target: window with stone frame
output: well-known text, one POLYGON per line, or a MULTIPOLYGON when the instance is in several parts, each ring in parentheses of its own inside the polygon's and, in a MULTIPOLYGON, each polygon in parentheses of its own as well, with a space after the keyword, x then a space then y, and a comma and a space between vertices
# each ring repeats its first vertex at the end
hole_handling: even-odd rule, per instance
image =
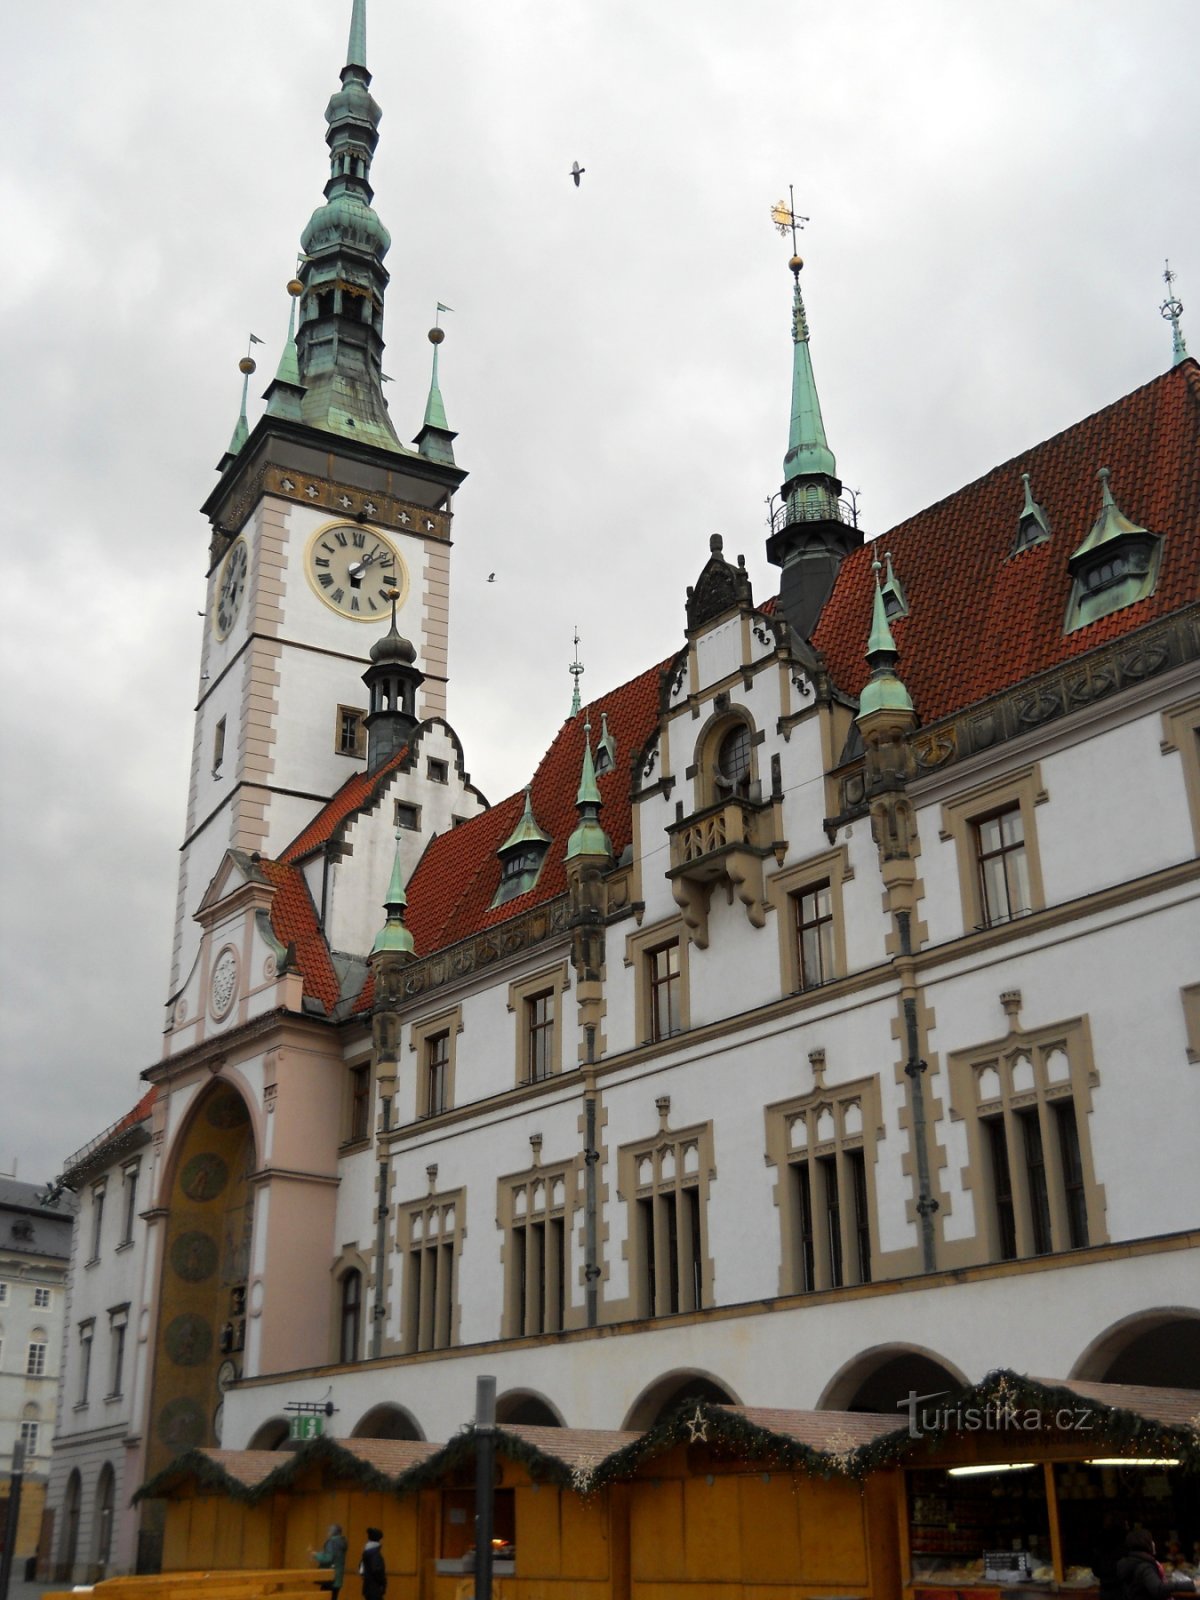
POLYGON ((538 1167, 516 1177, 502 1179, 499 1186, 499 1216, 505 1236, 503 1334, 508 1337, 562 1332, 569 1320, 572 1216, 576 1195, 576 1175, 573 1163, 549 1168, 538 1167))
POLYGON ((345 1144, 355 1144, 365 1142, 370 1137, 371 1083, 371 1066, 367 1061, 350 1066, 348 1077, 348 1103, 346 1115, 346 1129, 345 1144))
POLYGON ((1015 1035, 998 1046, 954 1054, 949 1061, 953 1114, 966 1122, 971 1161, 963 1180, 974 1196, 977 1232, 985 1260, 1013 1260, 1081 1248, 1106 1240, 1103 1190, 1095 1179, 1088 1132, 1091 1092, 1096 1082, 1086 1024, 1079 1020, 1039 1035, 1015 1035))
POLYGON ((877 1083, 872 1079, 836 1086, 820 1085, 807 1095, 767 1108, 768 1159, 780 1170, 777 1194, 781 1223, 781 1292, 798 1294, 872 1282, 877 1247, 877 1212, 874 1196, 875 1144, 881 1133, 877 1083))
POLYGON ((427 1116, 437 1116, 445 1112, 449 1107, 450 1030, 445 1029, 427 1036, 424 1042, 425 1058, 425 1088, 423 1114, 427 1116))
POLYGON ((564 961, 549 971, 545 970, 515 981, 508 986, 508 1010, 514 1014, 516 1025, 516 1083, 535 1084, 556 1075, 562 1070, 562 1020, 565 996, 569 982, 569 965, 564 961))
POLYGON ((647 951, 645 957, 648 1012, 648 1036, 651 1043, 672 1037, 681 1031, 681 1013, 682 980, 679 939, 674 939, 647 951))
POLYGON ((807 992, 846 974, 847 964, 842 886, 853 878, 846 846, 839 846, 768 876, 767 895, 776 910, 779 933, 782 990, 786 994, 807 992))
POLYGON ((340 705, 336 709, 335 750, 338 754, 355 758, 365 758, 367 751, 366 709, 340 705))
POLYGON ((462 1190, 452 1193, 432 1196, 401 1208, 400 1246, 403 1258, 402 1333, 404 1351, 409 1353, 450 1347, 455 1341, 457 1325, 456 1282, 463 1227, 462 1190))
POLYGON ((547 988, 525 998, 525 1031, 526 1077, 529 1082, 539 1082, 550 1076, 552 1069, 555 1020, 554 991, 547 988))
POLYGON ((91 1243, 88 1264, 99 1260, 101 1250, 106 1191, 106 1181, 102 1180, 92 1187, 91 1243))
POLYGON ((112 1399, 119 1398, 123 1393, 126 1341, 129 1306, 125 1305, 109 1311, 110 1345, 109 1382, 106 1398, 112 1399))
POLYGON ((23 1419, 20 1424, 20 1440, 26 1460, 35 1457, 38 1453, 40 1438, 40 1421, 31 1419, 23 1419))
POLYGON ((121 1246, 132 1245, 137 1217, 137 1204, 140 1170, 140 1162, 135 1161, 126 1165, 123 1170, 123 1220, 121 1246))
POLYGON ((1036 762, 941 805, 940 839, 955 846, 965 934, 1004 926, 1046 906, 1034 810, 1048 799, 1036 762))
POLYGON ((415 1116, 420 1119, 441 1115, 455 1106, 455 1074, 457 1039, 463 1028, 461 1005, 439 1011, 411 1025, 409 1047, 416 1057, 413 1070, 416 1092, 415 1116))
POLYGON ((361 1346, 363 1295, 363 1275, 356 1269, 352 1268, 343 1274, 340 1280, 338 1360, 344 1365, 361 1360, 361 1346))
POLYGON ((25 1376, 42 1377, 46 1372, 46 1356, 48 1345, 48 1338, 43 1330, 37 1328, 27 1346, 25 1376))
POLYGON ((79 1383, 76 1404, 80 1406, 87 1406, 89 1397, 91 1366, 95 1327, 94 1319, 87 1319, 79 1324, 78 1332, 79 1344, 79 1383))
POLYGON ((833 928, 832 888, 828 878, 807 886, 791 897, 796 921, 797 965, 800 990, 806 990, 821 986, 835 975, 833 928))
POLYGON ((710 1184, 714 1177, 711 1123, 677 1132, 664 1130, 650 1142, 621 1149, 622 1192, 627 1202, 631 1301, 636 1317, 655 1317, 695 1311, 712 1304, 712 1264, 708 1248, 707 1202, 710 1184))
POLYGON ((1163 757, 1178 756, 1189 809, 1195 850, 1200 855, 1200 695, 1190 699, 1162 714, 1163 739, 1159 745, 1163 757))
POLYGON ((627 936, 624 960, 626 967, 632 968, 634 983, 635 1035, 639 1042, 647 1044, 660 1043, 686 1031, 690 1025, 689 980, 689 946, 682 918, 678 918, 645 927, 627 936))
POLYGON ((33 1302, 34 1308, 40 1308, 44 1309, 49 1308, 51 1301, 51 1290, 47 1287, 35 1287, 33 1291, 33 1302))

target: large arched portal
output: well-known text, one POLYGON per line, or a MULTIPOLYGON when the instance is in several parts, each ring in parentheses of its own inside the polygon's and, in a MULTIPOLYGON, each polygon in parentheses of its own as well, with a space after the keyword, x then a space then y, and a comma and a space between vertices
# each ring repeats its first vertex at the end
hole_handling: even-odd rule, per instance
POLYGON ((150 1476, 187 1449, 219 1443, 221 1392, 217 1371, 226 1362, 225 1379, 240 1374, 245 1333, 254 1195, 249 1181, 256 1164, 254 1132, 247 1104, 234 1086, 218 1079, 199 1098, 173 1152, 160 1295, 147 1466, 150 1476))
POLYGON ((499 1425, 517 1425, 561 1428, 565 1425, 561 1414, 541 1395, 533 1391, 519 1389, 506 1392, 496 1400, 496 1420, 499 1425))
POLYGON ((290 1425, 287 1418, 276 1416, 268 1419, 257 1428, 251 1436, 246 1448, 250 1450, 275 1451, 284 1448, 290 1440, 290 1425))
POLYGON ((961 1371, 932 1352, 916 1346, 890 1344, 872 1348, 856 1356, 839 1371, 827 1386, 819 1402, 819 1409, 894 1414, 915 1394, 925 1396, 956 1391, 966 1386, 968 1380, 961 1371))
POLYGON ((371 1408, 352 1429, 351 1437, 361 1438, 424 1441, 425 1435, 413 1414, 404 1407, 396 1403, 381 1403, 371 1408))
POLYGON ((1200 1389, 1200 1313, 1188 1308, 1168 1307, 1132 1315, 1111 1326, 1088 1346, 1069 1374, 1073 1378, 1095 1382, 1200 1389))
POLYGON ((730 1388, 712 1374, 697 1370, 683 1369, 669 1373, 656 1380, 643 1391, 628 1412, 622 1427, 627 1430, 646 1431, 687 1401, 702 1401, 720 1404, 740 1404, 730 1388))

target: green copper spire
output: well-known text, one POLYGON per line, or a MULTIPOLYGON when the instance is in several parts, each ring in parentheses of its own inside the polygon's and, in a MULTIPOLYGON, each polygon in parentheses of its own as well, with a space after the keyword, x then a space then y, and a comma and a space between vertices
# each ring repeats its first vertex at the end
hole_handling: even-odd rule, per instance
POLYGON ((1173 338, 1173 365, 1178 365, 1187 358, 1188 354, 1181 328, 1180 321, 1184 307, 1174 294, 1173 285, 1176 276, 1171 270, 1167 260, 1163 276, 1167 286, 1167 298, 1160 308, 1162 316, 1171 322, 1173 338))
POLYGON ((611 842, 600 824, 598 814, 603 802, 597 783, 590 741, 591 727, 589 719, 584 728, 585 739, 581 776, 576 802, 580 820, 569 839, 565 859, 569 861, 582 856, 612 856, 611 842))
POLYGON ((389 954, 412 955, 416 953, 412 934, 403 923, 407 904, 401 865, 401 830, 396 829, 396 847, 392 872, 385 902, 386 922, 376 938, 372 950, 372 954, 389 954))
POLYGON ((888 621, 880 577, 882 570, 881 565, 877 559, 873 564, 876 580, 873 601, 872 626, 865 658, 874 670, 860 697, 859 721, 876 712, 885 710, 912 713, 914 708, 907 690, 895 672, 899 655, 888 621))
POLYGON ((288 288, 291 299, 288 334, 275 376, 264 395, 267 402, 267 414, 299 421, 303 417, 302 405, 304 389, 300 376, 298 354, 295 339, 296 305, 298 297, 303 293, 303 285, 297 277, 289 283, 288 288))
POLYGON ((353 0, 352 14, 346 62, 346 66, 357 66, 365 71, 367 67, 366 52, 366 0, 353 0))
POLYGON ((498 848, 498 853, 502 855, 507 851, 533 844, 544 845, 550 843, 550 836, 540 828, 533 813, 531 799, 531 790, 528 785, 525 790, 525 801, 523 813, 512 833, 498 848))
POLYGON ((339 88, 329 101, 326 114, 331 173, 325 188, 325 204, 314 212, 301 238, 303 299, 296 343, 300 380, 304 388, 301 417, 308 425, 393 452, 412 454, 401 445, 389 417, 382 390, 383 322, 384 298, 389 276, 383 262, 391 243, 390 234, 372 208, 371 164, 378 142, 381 111, 369 92, 371 76, 366 64, 366 0, 353 0, 349 46, 339 88))
MULTIPOLYGON (((448 465, 454 465, 453 440, 456 435, 448 426, 439 383, 439 348, 445 337, 445 331, 437 324, 429 330, 428 337, 433 347, 431 381, 422 427, 414 441, 421 455, 448 465)), ((438 311, 443 309, 439 302, 438 311)))
POLYGON ((785 457, 783 494, 793 521, 840 520, 836 460, 827 442, 809 347, 809 333, 800 286, 801 258, 793 255, 790 264, 794 279, 792 322, 793 356, 791 413, 788 447, 785 457))
POLYGON ((239 361, 239 370, 243 376, 240 412, 231 437, 228 448, 218 465, 218 471, 224 471, 238 456, 249 438, 247 410, 249 377, 257 370, 257 365, 250 352, 255 344, 262 343, 252 332, 249 336, 247 354, 239 361))
POLYGON ((1099 513, 1087 535, 1072 553, 1069 560, 1073 563, 1097 550, 1129 535, 1148 537, 1147 530, 1129 520, 1116 504, 1110 488, 1110 470, 1102 466, 1097 475, 1102 485, 1102 505, 1099 513))

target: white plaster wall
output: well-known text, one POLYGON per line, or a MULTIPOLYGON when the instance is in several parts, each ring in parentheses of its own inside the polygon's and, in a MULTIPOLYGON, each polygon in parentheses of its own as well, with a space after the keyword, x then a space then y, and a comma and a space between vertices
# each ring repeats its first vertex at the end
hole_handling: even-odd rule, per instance
MULTIPOLYGON (((760 771, 765 774, 764 793, 770 790, 770 756, 777 752, 780 756, 784 793, 783 810, 784 834, 788 841, 788 852, 784 864, 788 866, 829 849, 829 842, 822 825, 825 813, 825 797, 818 717, 814 716, 796 725, 787 740, 775 733, 774 720, 779 713, 777 696, 765 743, 759 747, 760 771)), ((763 674, 763 678, 775 682, 774 674, 763 674)))
POLYGON ((739 614, 733 616, 699 637, 695 642, 694 651, 700 691, 741 670, 743 664, 742 641, 742 622, 739 614))
MULTIPOLYGON (((843 883, 843 908, 846 939, 848 972, 853 973, 877 966, 889 959, 885 941, 891 930, 891 920, 884 908, 884 892, 880 874, 877 848, 872 837, 869 819, 864 818, 839 830, 836 843, 845 847, 853 877, 843 883)), ((923 871, 923 858, 917 862, 918 875, 923 871)), ((923 905, 918 908, 918 915, 923 914, 923 905)))
MULTIPOLYGON (((347 1435, 369 1405, 392 1399, 409 1407, 431 1441, 448 1439, 472 1413, 475 1376, 482 1370, 496 1375, 500 1392, 519 1386, 547 1396, 573 1428, 617 1428, 643 1390, 664 1374, 686 1369, 710 1372, 747 1405, 813 1408, 833 1378, 859 1353, 887 1343, 919 1346, 976 1382, 1000 1365, 1050 1378, 1065 1377, 1097 1335, 1125 1317, 1159 1306, 1200 1306, 1200 1259, 1193 1251, 1073 1264, 941 1288, 913 1282, 885 1295, 870 1294, 769 1312, 747 1307, 745 1313, 701 1322, 644 1324, 516 1348, 500 1345, 365 1367, 333 1378, 337 1434, 347 1435)), ((226 1400, 226 1443, 242 1447, 260 1422, 279 1413, 282 1400, 323 1399, 331 1379, 290 1374, 285 1382, 237 1387, 226 1400)))
POLYGON ((775 909, 768 910, 763 928, 753 928, 744 905, 736 897, 730 905, 724 882, 715 883, 709 905, 709 944, 705 950, 692 945, 688 953, 690 1021, 693 1028, 777 1000, 781 993, 779 949, 775 909))

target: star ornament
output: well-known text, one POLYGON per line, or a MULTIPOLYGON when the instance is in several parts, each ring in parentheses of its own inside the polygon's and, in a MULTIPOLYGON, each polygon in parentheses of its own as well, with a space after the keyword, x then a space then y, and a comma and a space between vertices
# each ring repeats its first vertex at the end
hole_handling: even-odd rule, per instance
POLYGON ((703 1414, 699 1403, 697 1403, 694 1414, 690 1417, 685 1419, 685 1425, 688 1429, 691 1443, 702 1442, 707 1442, 708 1421, 703 1414))

